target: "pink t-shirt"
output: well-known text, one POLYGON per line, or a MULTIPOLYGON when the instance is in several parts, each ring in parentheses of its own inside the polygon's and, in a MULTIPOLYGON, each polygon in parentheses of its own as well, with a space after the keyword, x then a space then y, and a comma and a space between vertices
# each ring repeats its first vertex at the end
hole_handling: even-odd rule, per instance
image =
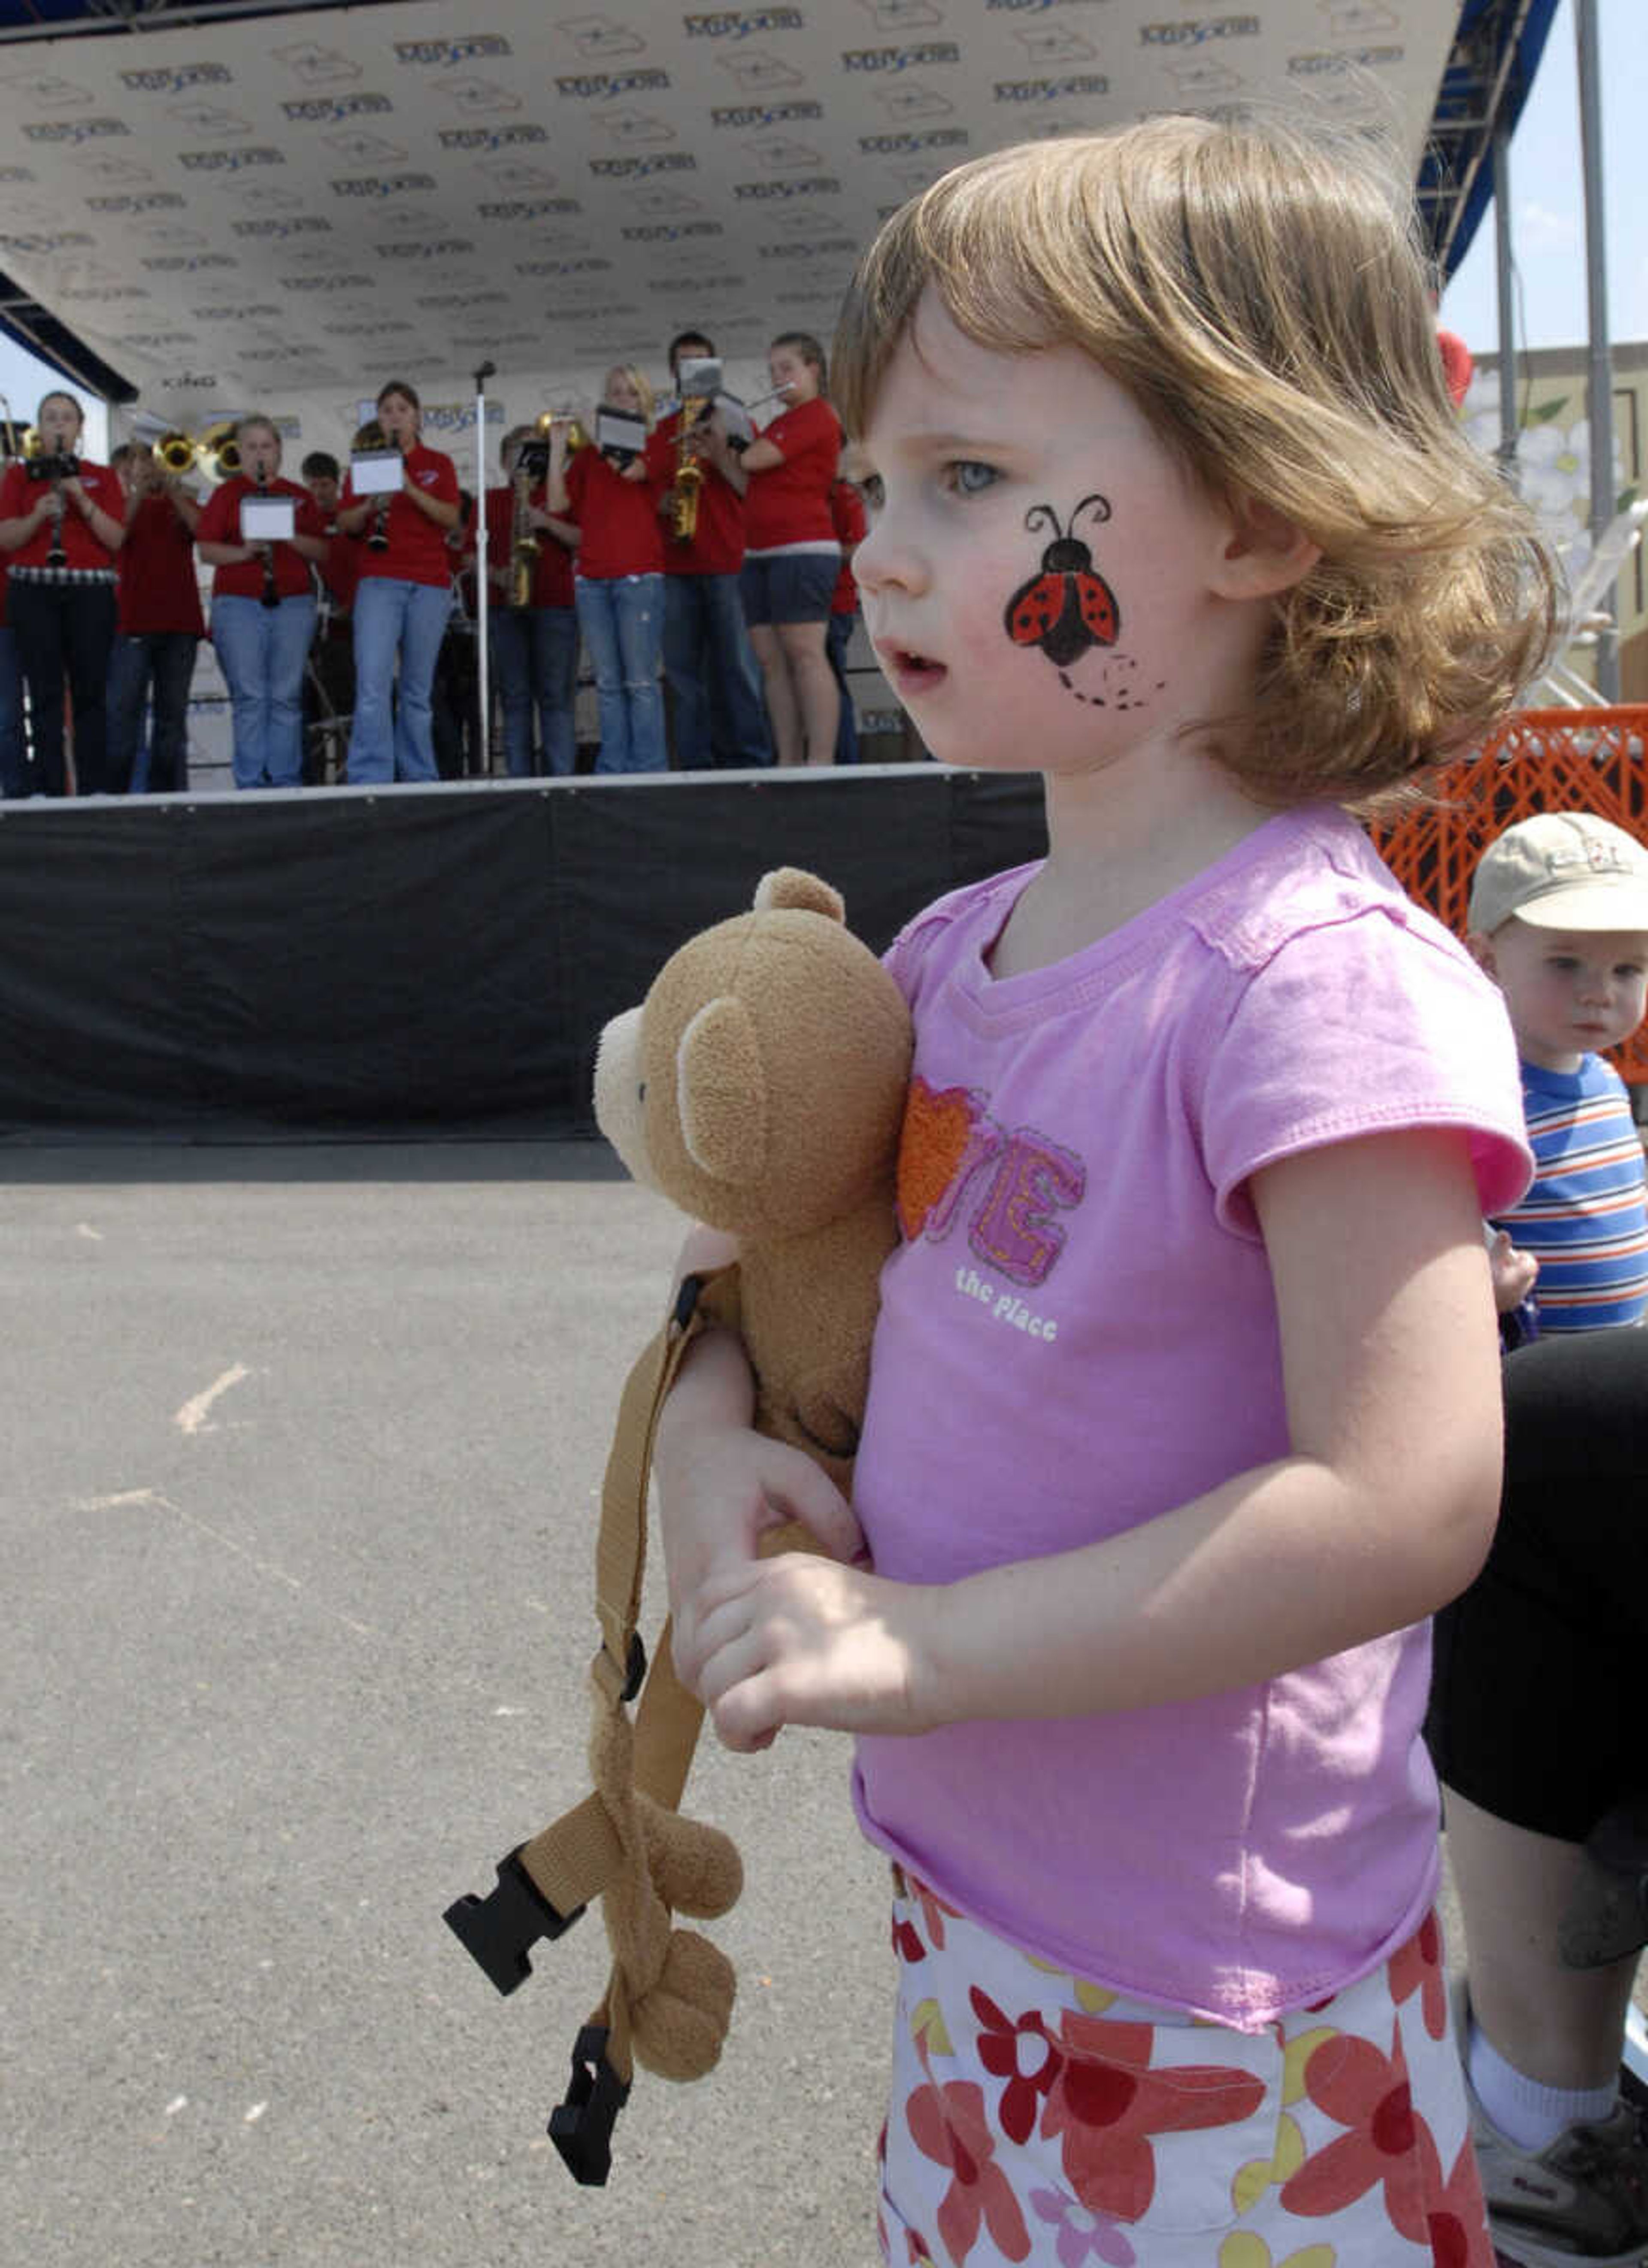
MULTIPOLYGON (((1375 1130, 1456 1125, 1468 1133, 1485 1215, 1528 1180, 1516 1056, 1500 998, 1449 935, 1406 898, 1350 819, 1318 806, 1270 819, 1198 878, 1067 962, 996 982, 985 958, 1032 868, 953 894, 910 924, 887 957, 914 1012, 916 1044, 900 1177, 901 1241, 887 1265, 854 1499, 879 1573, 932 1582, 1084 1545, 1134 1527, 1289 1450, 1274 1295, 1245 1185, 1261 1166, 1375 1130)), ((864 1832, 950 1901, 1029 1953, 1107 1986, 1252 2029, 1368 1974, 1422 1919, 1438 1881, 1437 1786, 1420 1736, 1431 1659, 1427 1623, 1254 1688, 1148 1710, 1068 1720, 957 1724, 918 1738, 859 1741, 854 1793, 864 1832)))

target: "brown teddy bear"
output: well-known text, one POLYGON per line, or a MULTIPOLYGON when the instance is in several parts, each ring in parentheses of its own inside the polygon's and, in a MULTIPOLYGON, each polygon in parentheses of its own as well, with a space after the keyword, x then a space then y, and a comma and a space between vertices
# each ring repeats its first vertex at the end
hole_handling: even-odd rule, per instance
MULTIPOLYGON (((897 1240, 894 1181, 913 1042, 909 1010, 891 976, 845 926, 842 897, 813 875, 782 868, 761 880, 752 909, 692 938, 667 961, 642 1005, 607 1026, 594 1077, 597 1122, 636 1179, 668 1196, 687 1215, 738 1236, 739 1264, 688 1293, 627 1382, 605 1484, 596 1589, 604 1642, 592 1667, 592 1795, 500 1863, 494 1893, 456 1902, 445 1918, 503 1992, 527 1975, 526 1947, 562 1933, 590 1898, 600 1897, 614 1961, 605 1999, 578 2037, 570 2097, 554 2114, 549 2132, 579 2182, 606 2181, 613 2123, 629 2092, 633 2060, 670 2079, 700 2077, 719 2058, 735 1992, 732 1964, 703 1934, 673 1927, 674 1911, 714 1917, 732 1907, 742 1884, 738 1851, 725 1834, 678 1811, 703 1710, 675 1678, 666 1626, 648 1674, 638 1633, 652 1430, 690 1336, 710 1320, 739 1329, 756 1381, 757 1428, 810 1453, 847 1493, 864 1404, 880 1267, 897 1240)), ((768 1550, 806 1544, 805 1530, 769 1536, 768 1550)))
POLYGON ((847 929, 841 895, 811 874, 784 867, 761 880, 752 909, 694 937, 666 963, 642 1006, 610 1022, 601 1038, 595 1073, 596 1122, 636 1180, 660 1190, 692 1218, 739 1236, 741 1330, 758 1385, 756 1428, 813 1454, 840 1487, 848 1487, 864 1403, 879 1268, 895 1242, 894 1174, 912 1047, 909 1009, 890 975, 847 929))

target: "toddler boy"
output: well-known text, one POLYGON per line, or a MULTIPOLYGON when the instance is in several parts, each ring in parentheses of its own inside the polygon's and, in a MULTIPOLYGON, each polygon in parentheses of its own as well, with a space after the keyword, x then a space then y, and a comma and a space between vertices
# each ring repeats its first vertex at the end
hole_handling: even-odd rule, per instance
POLYGON ((1541 814, 1512 826, 1489 848, 1475 871, 1469 899, 1468 946, 1503 993, 1519 1048, 1528 1137, 1536 1160, 1536 1178, 1520 1203, 1493 1224, 1538 1263, 1537 1311, 1542 1334, 1638 1324, 1648 1311, 1648 1202, 1642 1147, 1623 1083, 1600 1055, 1634 1033, 1648 1005, 1648 850, 1619 828, 1585 812, 1541 814))

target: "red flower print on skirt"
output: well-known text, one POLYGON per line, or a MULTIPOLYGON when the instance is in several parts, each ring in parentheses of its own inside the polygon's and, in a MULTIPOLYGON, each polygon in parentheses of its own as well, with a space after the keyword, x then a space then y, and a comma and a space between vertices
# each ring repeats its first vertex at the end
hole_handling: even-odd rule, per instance
POLYGON ((1064 2014, 1060 2041, 1066 2054, 1048 2095, 1041 2131, 1043 2138, 1063 2137, 1063 2169, 1070 2190, 1087 2209, 1129 2221, 1146 2213, 1155 2193, 1156 2169, 1151 2135, 1205 2130, 1238 2123, 1252 2115, 1264 2096, 1264 2084, 1252 2074, 1227 2066, 1185 2066, 1154 2071, 1150 2068, 1155 2028, 1064 2014))
POLYGON ((1009 2139, 1022 2146, 1034 2132, 1041 2102, 1052 2089, 1064 2062, 1042 2018, 1032 2011, 1012 2021, 976 1985, 970 1990, 970 2004, 982 2027, 977 2047, 981 2063, 993 2075, 1008 2080, 999 2103, 999 2122, 1009 2139))
POLYGON ((1452 2172, 1444 2182, 1438 2149, 1429 2130, 1422 2124, 1419 2129, 1419 2155, 1427 2229, 1434 2268, 1496 2268, 1497 2256, 1488 2230, 1477 2167, 1468 2138, 1461 2146, 1452 2172))
POLYGON ((1030 2255, 1030 2239, 1020 2207, 1004 2172, 994 2161, 995 2140, 990 2132, 981 2088, 971 2081, 923 2084, 910 2095, 906 2112, 909 2132, 923 2155, 950 2170, 952 2178, 937 2213, 938 2232, 953 2262, 961 2263, 977 2240, 982 2223, 1002 2254, 1012 2262, 1022 2261, 1030 2255))
POLYGON ((1320 2043, 1305 2068, 1306 2094, 1311 2102, 1349 2131, 1308 2157, 1283 2186, 1280 2200, 1287 2212, 1316 2218, 1338 2212, 1377 2185, 1384 2184, 1386 2210, 1395 2229, 1414 2242, 1426 2242, 1425 2201, 1419 2162, 1421 2139, 1435 2151, 1424 2121, 1413 2109, 1399 2025, 1393 2025, 1391 2054, 1387 2057, 1370 2041, 1339 2033, 1320 2043))
POLYGON ((1447 2029, 1447 1999, 1440 1928, 1434 1911, 1428 1915, 1414 1935, 1389 1959, 1387 1975, 1393 2004, 1399 2007, 1417 1990, 1421 1995, 1421 2010, 1426 2031, 1432 2039, 1442 2040, 1447 2029))

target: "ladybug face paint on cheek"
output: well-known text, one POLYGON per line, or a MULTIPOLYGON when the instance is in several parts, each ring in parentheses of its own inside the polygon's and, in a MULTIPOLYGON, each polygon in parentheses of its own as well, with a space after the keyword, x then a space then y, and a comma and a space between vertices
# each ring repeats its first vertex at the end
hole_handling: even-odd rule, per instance
POLYGON ((1075 534, 1076 525, 1085 513, 1097 524, 1110 519, 1108 499, 1094 493, 1081 499, 1070 512, 1063 529, 1052 505, 1040 503, 1026 516, 1026 528, 1050 526, 1055 536, 1043 551, 1040 572, 1015 591, 1005 609, 1004 627, 1015 645, 1038 647, 1064 678, 1064 672, 1093 646, 1114 646, 1121 631, 1120 612, 1113 592, 1093 568, 1090 547, 1075 534))

